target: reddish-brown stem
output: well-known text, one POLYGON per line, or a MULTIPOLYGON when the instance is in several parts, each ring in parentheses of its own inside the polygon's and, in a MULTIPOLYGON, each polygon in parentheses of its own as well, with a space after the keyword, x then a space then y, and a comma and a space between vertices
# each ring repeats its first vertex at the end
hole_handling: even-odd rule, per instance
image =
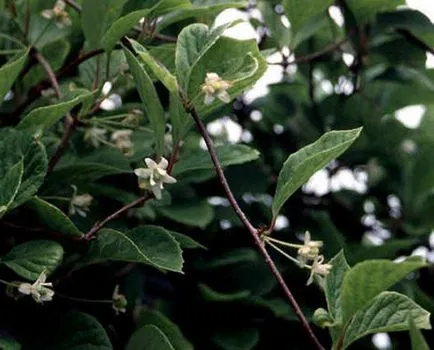
POLYGON ((152 198, 152 196, 148 194, 145 194, 145 195, 128 204, 124 206, 101 221, 95 223, 91 229, 83 236, 83 240, 89 240, 93 239, 94 235, 110 221, 111 221, 117 218, 125 212, 132 208, 137 207, 144 204, 146 201, 152 198))
POLYGON ((78 4, 74 2, 76 1, 68 0, 64 0, 65 3, 76 11, 79 12, 81 12, 81 6, 78 4))
POLYGON ((208 151, 214 166, 216 173, 230 203, 237 215, 252 237, 257 248, 279 284, 283 290, 285 295, 292 306, 303 327, 318 350, 325 350, 315 335, 300 307, 276 266, 265 248, 257 229, 253 226, 240 207, 231 190, 224 173, 222 166, 219 160, 213 143, 203 123, 194 107, 188 106, 186 108, 187 112, 191 114, 197 127, 207 146, 208 151))
POLYGON ((167 173, 170 175, 172 172, 177 159, 180 147, 180 141, 178 141, 174 147, 170 158, 169 160, 169 164, 167 169, 167 173))
POLYGON ((52 86, 58 98, 61 98, 62 93, 61 95, 60 87, 58 83, 57 77, 48 61, 46 60, 42 54, 35 50, 34 55, 35 59, 39 62, 45 71, 52 86))

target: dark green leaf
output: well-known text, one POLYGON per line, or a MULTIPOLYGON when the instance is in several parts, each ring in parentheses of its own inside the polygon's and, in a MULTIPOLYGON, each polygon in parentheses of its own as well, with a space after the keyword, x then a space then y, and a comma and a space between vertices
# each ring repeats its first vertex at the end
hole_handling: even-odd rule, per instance
POLYGON ((163 153, 164 145, 164 137, 166 124, 165 119, 165 114, 152 81, 145 69, 141 65, 138 60, 129 50, 125 49, 124 51, 132 74, 136 83, 136 87, 143 102, 146 113, 150 121, 154 134, 156 144, 155 149, 157 156, 159 156, 163 153))
POLYGON ((140 314, 140 318, 138 324, 139 328, 140 327, 151 325, 158 327, 165 335, 175 350, 193 350, 193 346, 184 336, 178 326, 174 323, 168 318, 160 312, 156 310, 146 310, 140 314))
POLYGON ((5 175, 0 178, 0 218, 6 213, 9 207, 12 203, 19 190, 21 183, 24 171, 24 165, 22 160, 21 160, 7 171, 5 175))
MULTIPOLYGON (((222 166, 226 166, 245 163, 255 160, 259 158, 259 152, 245 145, 229 145, 225 145, 216 147, 218 157, 222 166)), ((173 173, 175 177, 185 172, 190 171, 204 169, 212 169, 213 167, 209 154, 201 149, 196 149, 186 154, 181 154, 180 162, 175 165, 173 173)))
POLYGON ((11 251, 1 258, 1 262, 16 272, 20 276, 31 281, 35 281, 44 270, 49 274, 55 270, 59 266, 62 261, 64 252, 62 246, 57 242, 45 240, 33 240, 21 244, 14 247, 11 251))
POLYGON ((355 314, 348 326, 346 330, 344 341, 344 348, 346 348, 354 341, 366 335, 374 333, 385 332, 403 331, 409 329, 409 324, 408 320, 410 312, 417 328, 431 329, 429 318, 429 313, 406 296, 395 292, 383 292, 377 296, 355 314))
POLYGON ((328 132, 322 136, 315 142, 290 155, 283 165, 278 178, 275 196, 273 200, 273 215, 275 218, 284 204, 295 191, 302 185, 317 171, 321 169, 331 161, 336 158, 349 148, 351 144, 355 141, 361 132, 361 128, 341 131, 332 131, 328 132))
POLYGON ((27 60, 27 57, 29 53, 29 50, 27 50, 18 56, 13 58, 13 59, 0 67, 0 106, 2 103, 4 98, 14 83, 25 64, 27 60))
POLYGON ((149 325, 142 327, 133 333, 126 346, 124 350, 176 350, 171 343, 165 334, 157 327, 153 325, 149 325))
POLYGON ((410 272, 420 268, 426 266, 426 263, 420 259, 412 259, 412 258, 400 263, 396 263, 388 260, 370 260, 359 263, 354 266, 345 275, 341 290, 341 305, 344 322, 349 320, 351 316, 367 304, 377 295, 402 279, 410 272))
POLYGON ((185 202, 179 205, 158 208, 158 211, 164 216, 174 221, 179 222, 186 225, 192 226, 196 226, 201 228, 205 228, 214 218, 214 211, 211 205, 204 201, 194 201, 192 202, 185 202))
POLYGON ((83 233, 77 228, 68 216, 63 213, 60 209, 49 203, 35 196, 32 200, 28 201, 28 205, 38 216, 39 220, 51 229, 63 235, 82 237, 83 233))
POLYGON ((412 350, 429 350, 429 347, 426 341, 423 336, 422 332, 418 329, 413 319, 413 317, 411 313, 410 312, 408 317, 409 323, 409 328, 411 340, 412 350))
POLYGON ((99 232, 96 239, 92 240, 87 255, 82 261, 83 265, 99 263, 106 261, 117 261, 134 262, 148 264, 161 269, 178 272, 182 272, 183 259, 182 258, 182 252, 178 243, 165 229, 155 226, 139 226, 132 230, 125 233, 111 229, 104 229, 99 232))
POLYGON ((246 328, 244 329, 233 329, 225 331, 221 331, 217 332, 212 336, 212 340, 222 349, 227 350, 238 350, 242 349, 245 350, 249 350, 254 349, 258 342, 260 337, 257 328, 246 328))

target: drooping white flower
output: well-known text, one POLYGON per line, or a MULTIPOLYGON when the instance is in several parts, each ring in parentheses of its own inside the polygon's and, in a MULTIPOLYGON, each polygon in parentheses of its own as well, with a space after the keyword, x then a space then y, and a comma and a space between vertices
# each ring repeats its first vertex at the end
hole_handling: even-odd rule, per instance
POLYGON ((116 314, 123 313, 127 312, 126 311, 126 307, 128 303, 126 298, 125 295, 119 293, 119 285, 116 285, 112 295, 112 308, 114 309, 116 314))
POLYGON ((96 148, 97 148, 101 145, 100 144, 104 143, 107 131, 107 130, 100 128, 95 127, 91 127, 87 129, 86 130, 84 134, 84 141, 96 148))
POLYGON ((323 246, 323 242, 321 241, 312 241, 311 238, 309 231, 305 232, 304 240, 304 244, 298 250, 298 259, 301 265, 305 265, 307 261, 311 260, 315 260, 319 254, 319 249, 323 246))
POLYGON ((115 144, 116 148, 117 148, 123 153, 127 156, 132 156, 134 153, 134 145, 132 141, 131 140, 132 130, 126 129, 121 129, 123 130, 118 130, 112 133, 111 138, 111 139, 115 144))
POLYGON ((157 199, 161 199, 161 192, 164 187, 164 183, 177 183, 176 179, 168 174, 167 173, 168 162, 163 156, 158 164, 153 160, 149 158, 145 158, 145 162, 148 168, 138 168, 133 171, 137 175, 139 183, 139 187, 143 189, 151 189, 151 190, 157 199))
POLYGON ((82 217, 86 217, 89 210, 90 205, 93 199, 93 198, 90 194, 86 193, 84 194, 78 195, 74 194, 71 200, 69 209, 69 213, 70 215, 74 215, 76 213, 82 217))
POLYGON ((41 14, 44 18, 50 19, 54 19, 58 28, 61 29, 72 24, 72 22, 69 15, 65 10, 66 5, 64 1, 60 0, 58 0, 55 4, 55 6, 51 9, 47 9, 42 11, 41 14))
POLYGON ((231 98, 227 91, 232 85, 229 81, 223 80, 218 74, 214 73, 207 73, 206 75, 205 82, 202 86, 202 91, 205 95, 204 104, 211 104, 215 98, 221 99, 220 100, 225 103, 229 103, 231 100, 231 98))
POLYGON ((51 301, 55 292, 47 287, 52 287, 52 282, 45 282, 47 278, 46 272, 42 271, 37 280, 33 284, 27 283, 21 283, 18 288, 19 292, 25 295, 31 295, 37 303, 42 303, 46 301, 51 301))
POLYGON ((324 264, 324 256, 322 255, 318 255, 312 263, 310 276, 307 282, 307 285, 310 285, 313 281, 315 276, 322 277, 323 277, 327 276, 329 272, 332 267, 332 265, 327 263, 324 264))

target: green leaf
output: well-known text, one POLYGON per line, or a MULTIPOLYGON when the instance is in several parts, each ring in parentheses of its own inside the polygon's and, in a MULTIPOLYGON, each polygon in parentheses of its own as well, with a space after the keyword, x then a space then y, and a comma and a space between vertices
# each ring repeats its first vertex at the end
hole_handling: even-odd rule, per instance
POLYGON ((169 12, 174 11, 180 8, 189 7, 191 3, 187 0, 160 0, 153 7, 135 11, 129 13, 116 20, 110 27, 104 35, 101 41, 101 43, 104 49, 109 52, 114 48, 116 44, 123 36, 127 34, 130 29, 139 23, 139 20, 145 17, 148 19, 157 17, 169 12))
POLYGON ((69 111, 91 95, 90 91, 88 94, 80 95, 68 101, 65 101, 57 104, 36 108, 34 109, 28 114, 23 118, 17 127, 19 129, 28 129, 32 130, 34 137, 40 137, 43 133, 43 132, 52 126, 58 121, 66 115, 69 111))
POLYGON ((186 235, 176 232, 172 231, 168 231, 172 237, 176 238, 175 239, 179 244, 182 249, 198 249, 198 248, 207 250, 207 248, 190 237, 186 235))
POLYGON ((307 181, 317 171, 321 169, 344 152, 358 137, 362 129, 358 129, 339 131, 331 131, 324 134, 315 142, 290 155, 283 165, 277 181, 277 185, 272 207, 273 215, 275 218, 284 204, 295 191, 307 181))
POLYGON ((212 206, 205 201, 192 201, 188 202, 184 202, 179 205, 175 205, 167 207, 159 207, 157 211, 164 216, 172 220, 186 225, 204 228, 213 220, 214 216, 214 211, 212 206))
POLYGON ((188 26, 183 29, 178 36, 175 60, 177 77, 180 88, 187 93, 189 90, 190 76, 197 63, 216 42, 226 29, 230 27, 233 23, 229 23, 215 28, 211 30, 206 25, 197 23, 188 26))
POLYGON ((138 92, 144 104, 144 108, 149 119, 152 128, 154 132, 155 142, 156 144, 155 149, 157 157, 163 154, 164 146, 164 137, 166 124, 164 111, 155 88, 151 79, 145 69, 141 65, 138 60, 128 49, 124 49, 125 54, 132 74, 134 78, 138 92))
MULTIPOLYGON (((41 142, 34 139, 30 133, 14 130, 0 139, 0 176, 4 177, 17 163, 22 161, 24 165, 24 171, 19 189, 15 196, 13 203, 9 205, 9 209, 13 209, 24 203, 35 194, 44 181, 48 162, 44 147, 41 142)), ((17 171, 20 169, 14 169, 17 171)))
POLYGON ((174 323, 162 313, 156 310, 146 310, 141 313, 139 318, 138 325, 140 327, 151 325, 158 327, 165 335, 175 350, 193 350, 193 346, 184 336, 178 326, 174 323))
POLYGON ((171 12, 164 16, 159 22, 157 26, 157 31, 161 31, 172 24, 183 20, 191 17, 202 18, 206 16, 212 16, 228 8, 233 8, 248 7, 248 1, 244 0, 194 0, 192 6, 186 8, 171 12))
POLYGON ((245 90, 251 87, 263 74, 267 68, 267 64, 263 56, 259 50, 255 40, 238 40, 226 37, 220 37, 207 51, 200 60, 196 63, 191 72, 187 95, 193 102, 200 116, 204 117, 222 106, 222 102, 216 98, 212 104, 204 104, 204 96, 201 87, 205 80, 206 74, 210 72, 215 72, 223 79, 231 82, 232 86, 228 90, 229 95, 234 98, 241 94, 245 90))
POLYGON ((153 325, 147 325, 135 331, 129 340, 124 350, 176 350, 172 345, 166 335, 157 327, 153 325))
POLYGON ((295 35, 301 31, 313 18, 322 13, 326 14, 326 10, 335 2, 332 0, 316 0, 307 2, 302 0, 284 0, 283 4, 286 14, 290 22, 293 35, 295 35))
POLYGON ((102 38, 107 29, 115 19, 119 17, 123 6, 127 0, 84 0, 82 8, 81 21, 84 34, 89 46, 89 49, 95 49, 100 47, 101 41, 102 38))
POLYGON ((198 286, 200 292, 204 300, 212 302, 231 302, 243 300, 247 298, 251 295, 250 291, 246 290, 230 293, 221 293, 214 290, 205 284, 199 283, 198 286))
POLYGON ((61 349, 76 350, 82 349, 95 350, 112 350, 113 347, 105 330, 98 320, 89 314, 78 312, 71 312, 65 317, 57 320, 57 327, 50 328, 52 333, 50 341, 50 345, 45 349, 50 350, 57 350, 61 349))
POLYGON ((169 113, 172 126, 172 133, 173 143, 175 146, 178 142, 182 141, 185 136, 189 130, 193 125, 194 122, 190 116, 185 110, 178 96, 170 94, 170 98, 169 113))
POLYGON ((164 66, 153 57, 151 55, 144 47, 134 40, 130 40, 131 43, 135 51, 148 68, 165 86, 173 95, 178 95, 178 90, 176 77, 170 73, 165 66, 164 66))
MULTIPOLYGON (((237 145, 225 145, 216 147, 217 154, 221 164, 225 167, 230 165, 241 164, 255 160, 259 158, 259 152, 245 145, 235 144, 237 145)), ((175 177, 188 171, 203 169, 214 169, 208 152, 198 148, 186 154, 181 154, 180 160, 174 168, 173 173, 175 177)))
POLYGON ((119 261, 143 263, 151 265, 160 269, 178 272, 182 272, 183 259, 182 258, 182 252, 178 243, 171 235, 168 231, 160 227, 154 226, 139 226, 132 230, 125 233, 111 229, 105 229, 100 231, 97 236, 90 244, 89 250, 86 256, 82 261, 84 265, 99 263, 106 261, 119 261))
POLYGON ((64 251, 62 246, 57 242, 45 240, 33 240, 21 244, 14 247, 11 251, 1 258, 0 262, 4 264, 15 272, 20 276, 34 282, 45 269, 48 275, 54 271, 62 262, 64 251))
POLYGON ((418 329, 413 319, 413 317, 411 313, 410 312, 408 316, 409 326, 410 336, 411 340, 412 350, 429 350, 429 347, 426 341, 423 336, 422 332, 418 329))
POLYGON ((255 328, 245 328, 241 329, 234 329, 216 332, 212 337, 213 342, 218 345, 221 349, 228 350, 250 350, 255 348, 259 341, 260 336, 259 331, 255 328))
POLYGON ((83 233, 77 228, 68 216, 63 213, 60 209, 49 203, 35 196, 27 203, 30 208, 35 211, 38 216, 39 220, 51 229, 61 234, 69 236, 82 237, 83 233))
POLYGON ((9 207, 12 203, 18 192, 21 184, 24 171, 24 165, 22 160, 10 168, 4 176, 0 178, 0 218, 6 213, 9 207))
POLYGON ((341 291, 341 302, 343 318, 344 322, 348 321, 353 314, 370 302, 370 300, 383 291, 389 288, 402 279, 410 272, 427 265, 422 259, 416 259, 410 258, 405 261, 400 263, 396 263, 389 260, 369 260, 357 264, 345 275, 341 291))
POLYGON ((18 76, 25 64, 29 53, 29 49, 22 53, 22 54, 15 57, 10 61, 0 67, 0 105, 1 105, 6 95, 11 88, 18 76))
POLYGON ((325 293, 327 302, 328 310, 333 319, 338 323, 340 322, 342 317, 341 312, 341 287, 345 276, 350 269, 350 267, 347 262, 342 250, 329 262, 332 266, 332 268, 327 276, 325 280, 325 293))
POLYGON ((405 5, 405 0, 371 0, 367 1, 353 0, 347 0, 346 3, 357 20, 359 24, 364 24, 374 19, 375 15, 379 12, 383 12, 391 10, 395 10, 399 5, 405 5))
POLYGON ((355 314, 351 321, 346 329, 344 341, 344 349, 356 340, 369 334, 383 332, 405 331, 409 329, 408 317, 410 312, 417 328, 431 329, 429 320, 430 314, 406 296, 395 292, 383 292, 377 296, 355 314))

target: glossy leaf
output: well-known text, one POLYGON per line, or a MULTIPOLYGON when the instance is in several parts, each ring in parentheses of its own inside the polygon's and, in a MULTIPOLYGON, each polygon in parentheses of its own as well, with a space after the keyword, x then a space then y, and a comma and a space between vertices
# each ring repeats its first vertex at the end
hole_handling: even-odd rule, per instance
POLYGON ((164 137, 166 124, 164 111, 154 86, 152 81, 145 69, 143 68, 138 60, 129 50, 125 49, 124 51, 132 74, 135 80, 137 89, 144 105, 144 108, 148 117, 152 128, 154 132, 155 142, 156 143, 155 150, 158 156, 162 154, 164 146, 164 137))
POLYGON ((1 258, 0 262, 2 263, 14 271, 21 277, 34 282, 45 269, 48 275, 59 266, 62 261, 64 252, 63 247, 57 242, 45 240, 32 240, 16 246, 14 248, 1 258))
POLYGON ((92 240, 87 254, 82 263, 85 265, 99 263, 106 261, 118 261, 144 263, 165 270, 181 272, 183 263, 182 252, 178 243, 165 229, 155 226, 139 226, 132 230, 125 233, 111 229, 104 229, 99 232, 96 239, 92 240))
MULTIPOLYGON (((255 160, 259 158, 259 152, 245 145, 224 145, 216 147, 217 154, 222 165, 226 166, 245 163, 255 160)), ((186 154, 182 154, 180 161, 176 165, 173 172, 175 177, 185 172, 202 169, 212 169, 213 167, 209 154, 201 149, 197 149, 186 154)))
POLYGON ((340 251, 329 263, 333 266, 329 273, 326 277, 325 289, 325 293, 329 312, 332 317, 336 322, 340 322, 342 317, 341 302, 341 290, 343 281, 345 276, 350 269, 343 252, 344 251, 340 251))
POLYGON ((332 131, 328 132, 322 136, 315 142, 290 155, 283 165, 277 181, 277 185, 272 208, 274 218, 278 213, 284 204, 295 191, 306 182, 317 171, 321 169, 348 149, 357 138, 361 132, 361 128, 341 131, 332 131))
POLYGON ((6 213, 9 207, 12 203, 19 190, 21 184, 24 171, 24 165, 22 160, 21 160, 7 171, 5 175, 0 178, 0 218, 6 213))
POLYGON ((15 57, 10 61, 0 67, 0 106, 2 103, 4 98, 8 92, 11 88, 25 64, 29 53, 29 49, 22 53, 22 54, 15 57))
POLYGON ((157 327, 153 325, 149 325, 142 327, 135 331, 129 340, 124 350, 176 350, 173 346, 170 341, 164 333, 157 327))
POLYGON ((181 223, 185 225, 199 227, 204 228, 213 220, 214 216, 214 211, 211 205, 204 201, 196 201, 192 202, 185 202, 179 205, 175 205, 167 207, 158 208, 158 211, 164 216, 174 221, 181 223))
POLYGON ((165 86, 172 94, 176 95, 178 94, 178 90, 176 77, 169 72, 164 66, 153 57, 150 54, 144 47, 134 40, 130 40, 134 49, 146 66, 148 70, 152 72, 165 86))
POLYGON ((95 49, 100 47, 101 40, 104 34, 113 21, 120 16, 123 5, 128 0, 84 0, 83 2, 81 20, 83 31, 90 49, 95 49))
POLYGON ((62 118, 73 108, 91 95, 90 94, 80 95, 68 101, 62 102, 57 104, 36 108, 34 109, 27 115, 22 119, 17 128, 31 130, 35 137, 40 137, 43 133, 46 130, 52 126, 58 121, 62 118))
POLYGON ((374 0, 366 1, 352 0, 348 0, 346 3, 360 24, 364 24, 374 19, 375 15, 379 12, 383 12, 396 9, 400 5, 405 5, 405 1, 401 0, 374 0))
POLYGON ((83 237, 83 234, 74 224, 69 217, 65 214, 58 208, 50 203, 43 200, 37 197, 35 197, 27 203, 30 208, 38 215, 38 219, 43 223, 49 228, 63 235, 79 237, 83 237))
POLYGON ((156 310, 146 310, 141 313, 139 318, 138 325, 140 327, 151 325, 158 327, 165 335, 175 350, 193 350, 193 346, 184 336, 178 326, 163 314, 156 310))
POLYGON ((419 306, 407 296, 394 292, 383 292, 377 296, 355 314, 351 321, 346 329, 344 341, 344 348, 346 348, 357 339, 372 333, 403 331, 409 329, 408 317, 410 312, 417 328, 431 329, 429 318, 430 314, 419 306))
POLYGON ((15 208, 22 204, 32 197, 43 183, 45 176, 48 162, 44 147, 40 141, 35 140, 29 132, 19 131, 14 130, 4 137, 0 139, 0 173, 3 177, 13 167, 19 162, 23 161, 24 169, 19 189, 15 196, 14 201, 9 205, 9 209, 15 208))
POLYGON ((350 319, 352 315, 366 305, 370 300, 383 291, 389 288, 402 279, 410 272, 427 265, 422 259, 414 259, 412 258, 400 263, 396 263, 389 260, 369 260, 357 264, 345 275, 341 290, 341 305, 344 322, 350 319))

